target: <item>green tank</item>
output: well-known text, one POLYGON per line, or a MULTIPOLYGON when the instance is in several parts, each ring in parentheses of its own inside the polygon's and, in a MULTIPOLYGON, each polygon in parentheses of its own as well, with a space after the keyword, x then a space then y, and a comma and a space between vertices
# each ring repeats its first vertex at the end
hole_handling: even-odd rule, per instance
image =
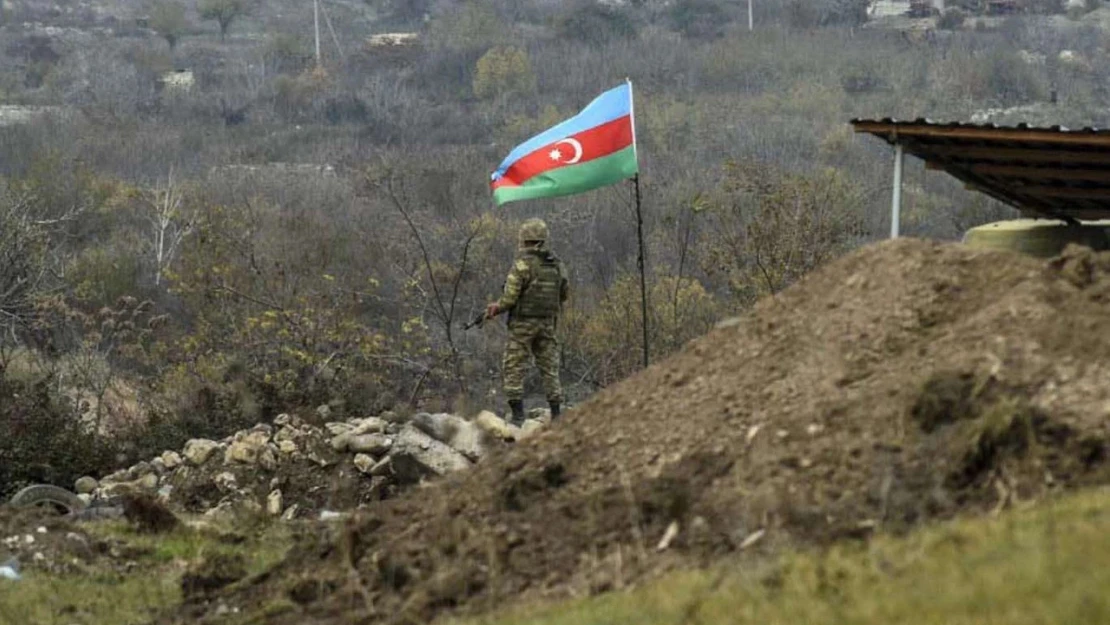
POLYGON ((1016 251, 1033 256, 1047 258, 1058 255, 1069 243, 1075 243, 1100 251, 1110 250, 1110 220, 1083 222, 1077 225, 1070 225, 1060 220, 1042 219, 1017 219, 989 223, 969 229, 963 237, 963 243, 974 248, 1016 251))

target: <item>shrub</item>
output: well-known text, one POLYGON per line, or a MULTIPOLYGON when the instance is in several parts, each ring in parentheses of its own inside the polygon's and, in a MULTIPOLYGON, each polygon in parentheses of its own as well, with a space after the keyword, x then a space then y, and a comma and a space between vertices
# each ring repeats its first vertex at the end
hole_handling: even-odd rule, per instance
POLYGON ((117 447, 111 442, 95 435, 52 395, 50 379, 46 378, 30 383, 12 381, 0 375, 0 430, 5 434, 0 439, 0 497, 5 498, 24 486, 34 483, 50 483, 69 488, 83 474, 110 471, 116 460, 117 447))
POLYGON ((627 12, 616 7, 590 0, 581 0, 570 4, 562 14, 556 17, 554 25, 556 34, 562 39, 595 45, 599 45, 615 40, 635 38, 638 30, 627 12))
POLYGON ((490 98, 503 95, 528 93, 535 89, 536 81, 527 53, 519 48, 510 46, 493 48, 477 61, 473 83, 474 95, 480 98, 490 98))
POLYGON ((947 8, 937 22, 937 28, 944 30, 959 30, 963 25, 966 17, 963 11, 957 8, 947 8))
POLYGON ((689 38, 702 39, 710 39, 718 37, 722 34, 729 21, 729 16, 719 4, 713 0, 684 0, 674 4, 669 12, 669 19, 671 28, 689 38))

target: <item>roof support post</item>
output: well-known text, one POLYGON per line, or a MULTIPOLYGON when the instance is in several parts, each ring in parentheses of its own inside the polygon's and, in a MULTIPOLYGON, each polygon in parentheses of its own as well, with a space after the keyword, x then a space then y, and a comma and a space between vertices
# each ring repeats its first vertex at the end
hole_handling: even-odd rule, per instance
POLYGON ((895 143, 895 156, 893 180, 892 199, 891 238, 899 238, 900 218, 903 174, 904 153, 903 146, 901 143, 895 143))

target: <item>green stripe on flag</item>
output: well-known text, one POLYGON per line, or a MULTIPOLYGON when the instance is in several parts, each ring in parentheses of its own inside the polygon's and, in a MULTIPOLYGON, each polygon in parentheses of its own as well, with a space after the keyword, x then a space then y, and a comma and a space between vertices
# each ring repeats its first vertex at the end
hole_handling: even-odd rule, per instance
POLYGON ((630 146, 615 153, 583 163, 562 167, 534 176, 522 185, 495 189, 493 196, 497 206, 508 202, 531 199, 563 196, 580 193, 618 182, 638 174, 638 165, 634 147, 630 146))

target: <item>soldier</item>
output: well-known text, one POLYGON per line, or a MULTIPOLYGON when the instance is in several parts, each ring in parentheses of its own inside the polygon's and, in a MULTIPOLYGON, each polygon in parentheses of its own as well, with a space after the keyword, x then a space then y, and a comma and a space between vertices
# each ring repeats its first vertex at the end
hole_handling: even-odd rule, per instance
POLYGON ((512 421, 519 426, 524 420, 523 400, 525 370, 532 357, 541 373, 545 392, 553 419, 559 417, 562 398, 560 375, 560 353, 556 332, 559 313, 569 294, 569 282, 564 264, 547 248, 548 228, 541 219, 529 219, 520 227, 518 255, 506 280, 503 293, 499 300, 487 306, 486 317, 492 318, 503 312, 509 312, 508 331, 509 337, 505 348, 503 362, 503 385, 512 413, 512 421))

